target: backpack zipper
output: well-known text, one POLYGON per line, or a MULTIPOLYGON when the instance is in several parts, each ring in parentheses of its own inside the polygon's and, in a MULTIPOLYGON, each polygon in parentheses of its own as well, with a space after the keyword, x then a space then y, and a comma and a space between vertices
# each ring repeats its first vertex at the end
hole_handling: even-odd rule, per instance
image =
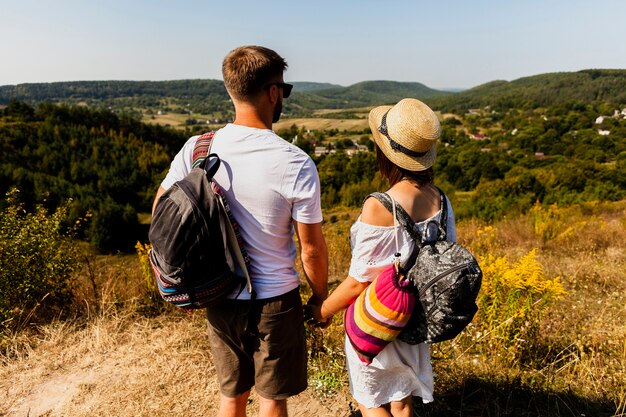
POLYGON ((433 278, 420 290, 419 291, 419 297, 421 298, 428 289, 438 281, 444 277, 452 273, 465 268, 466 268, 473 264, 470 261, 469 263, 463 264, 447 270, 433 278))

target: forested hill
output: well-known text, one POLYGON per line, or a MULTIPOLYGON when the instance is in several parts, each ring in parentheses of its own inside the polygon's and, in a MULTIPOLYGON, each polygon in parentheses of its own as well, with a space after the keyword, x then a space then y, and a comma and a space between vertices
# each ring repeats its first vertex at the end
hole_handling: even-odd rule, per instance
MULTIPOLYGON (((366 81, 345 87, 326 83, 304 82, 295 82, 294 92, 285 105, 285 111, 292 115, 307 115, 318 109, 346 109, 394 103, 405 97, 413 97, 427 101, 433 108, 449 111, 458 111, 487 106, 499 109, 542 107, 574 101, 585 102, 605 102, 619 105, 626 104, 626 70, 590 70, 575 72, 549 73, 526 77, 511 81, 493 81, 459 93, 453 93, 432 89, 418 82, 366 81)), ((0 104, 7 104, 12 98, 32 104, 43 101, 61 102, 69 104, 84 103, 91 105, 117 108, 122 107, 155 107, 165 105, 193 106, 199 113, 229 112, 232 107, 222 81, 197 79, 170 81, 85 81, 25 84, 0 86, 0 104)))
POLYGON ((197 98, 218 97, 225 101, 228 97, 223 82, 218 80, 198 80, 156 81, 83 81, 40 83, 34 83, 0 86, 0 103, 6 103, 12 98, 27 102, 77 100, 102 100, 129 97, 138 97, 145 96, 153 99, 166 97, 183 98, 197 98))
MULTIPOLYGON (((87 81, 23 84, 7 86, 0 86, 0 104, 7 104, 12 98, 32 104, 43 101, 61 102, 68 104, 84 103, 116 108, 123 107, 153 107, 165 105, 190 105, 199 110, 207 113, 227 111, 232 107, 222 81, 214 80, 181 80, 177 81, 87 81)), ((327 83, 295 82, 293 95, 285 104, 285 110, 290 113, 307 114, 317 109, 328 108, 337 109, 372 106, 384 103, 394 103, 405 97, 426 98, 449 93, 432 89, 420 83, 385 81, 366 81, 346 87, 327 83)))
POLYGON ((372 81, 366 81, 346 87, 338 87, 314 91, 314 94, 330 101, 336 108, 344 108, 348 102, 351 107, 358 107, 375 105, 387 103, 394 103, 405 97, 413 97, 423 99, 435 96, 445 95, 450 93, 432 89, 420 83, 414 82, 372 81))
MULTIPOLYGON (((76 100, 101 100, 144 96, 154 98, 217 98, 228 101, 228 96, 221 80, 194 80, 160 81, 86 81, 39 83, 0 86, 0 103, 7 103, 12 99, 28 102, 76 100)), ((368 105, 397 100, 407 95, 424 98, 444 94, 445 92, 432 89, 420 83, 387 81, 366 81, 346 87, 328 83, 302 82, 294 82, 294 93, 318 96, 329 101, 335 107, 345 106, 346 101, 359 104, 368 105)))
POLYGON ((450 96, 436 98, 429 100, 429 104, 442 110, 457 111, 488 106, 501 110, 516 108, 535 108, 561 104, 571 101, 575 101, 587 103, 598 102, 612 103, 617 105, 626 104, 626 70, 585 70, 577 72, 547 73, 518 79, 513 81, 493 81, 450 96))
POLYGON ((36 204, 43 204, 50 209, 54 209, 68 199, 72 198, 71 213, 72 220, 88 217, 87 227, 80 235, 99 248, 107 251, 130 250, 139 238, 146 235, 139 223, 138 213, 149 213, 155 192, 167 169, 172 158, 186 138, 186 133, 156 125, 148 125, 126 116, 119 116, 106 109, 90 109, 83 106, 68 106, 43 103, 33 108, 22 102, 12 101, 0 114, 0 210, 4 209, 5 195, 11 188, 18 188, 21 201, 30 209, 36 204))

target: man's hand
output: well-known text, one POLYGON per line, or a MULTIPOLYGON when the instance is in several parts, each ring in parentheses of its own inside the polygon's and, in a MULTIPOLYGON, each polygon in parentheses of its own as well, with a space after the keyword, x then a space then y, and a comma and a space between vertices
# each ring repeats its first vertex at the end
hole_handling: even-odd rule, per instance
POLYGON ((310 326, 323 329, 328 327, 332 321, 332 316, 328 318, 324 319, 321 316, 321 303, 311 303, 311 301, 315 301, 313 296, 303 307, 303 313, 305 322, 310 326))

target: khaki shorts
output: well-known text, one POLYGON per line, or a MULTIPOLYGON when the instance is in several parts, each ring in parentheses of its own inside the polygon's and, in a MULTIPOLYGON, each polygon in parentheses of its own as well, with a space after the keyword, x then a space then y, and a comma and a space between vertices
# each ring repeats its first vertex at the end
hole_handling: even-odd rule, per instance
POLYGON ((298 288, 283 295, 263 300, 226 300, 219 305, 207 309, 209 340, 222 394, 228 397, 236 397, 250 390, 253 385, 261 397, 273 400, 282 400, 306 390, 307 384, 307 358, 302 306, 298 288))

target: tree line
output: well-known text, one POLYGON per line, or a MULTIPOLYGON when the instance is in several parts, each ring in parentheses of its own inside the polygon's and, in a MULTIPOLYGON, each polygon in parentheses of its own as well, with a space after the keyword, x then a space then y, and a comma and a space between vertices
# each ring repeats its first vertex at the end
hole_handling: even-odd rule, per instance
MULTIPOLYGON (((153 196, 168 169, 172 158, 192 132, 145 124, 129 116, 115 114, 111 110, 43 103, 35 107, 13 99, 0 114, 0 195, 4 197, 11 188, 20 189, 19 198, 27 209, 42 205, 52 212, 71 198, 70 221, 88 219, 77 233, 103 251, 130 250, 137 240, 145 240, 147 226, 138 217, 149 217, 153 196)), ((626 117, 615 115, 615 105, 572 102, 539 109, 511 109, 499 112, 486 107, 476 112, 447 115, 442 119, 442 136, 435 167, 436 181, 454 200, 457 217, 493 219, 528 211, 536 202, 566 204, 596 200, 619 200, 626 197, 626 117), (597 115, 608 115, 599 124, 597 115)), ((369 192, 384 189, 387 185, 377 172, 375 155, 368 130, 359 132, 317 131, 311 132, 294 127, 278 133, 287 140, 292 141, 314 157, 320 175, 323 207, 330 208, 338 205, 358 207, 369 192), (336 152, 318 156, 313 153, 315 144, 331 143, 336 152), (369 145, 370 152, 360 152, 350 156, 345 151, 354 142, 369 145)), ((0 209, 6 200, 0 199, 0 209)))
MULTIPOLYGON (((456 93, 432 89, 418 82, 367 81, 345 86, 306 82, 294 82, 294 93, 285 103, 284 111, 291 116, 313 116, 316 109, 351 109, 398 102, 401 98, 412 97, 425 101, 433 108, 446 112, 462 113, 466 110, 488 106, 500 111, 514 108, 521 109, 531 109, 556 105, 570 101, 589 103, 610 103, 614 105, 626 103, 626 70, 609 70, 592 69, 575 72, 546 73, 509 81, 497 80, 456 93)), ((34 105, 42 100, 70 104, 86 103, 93 107, 111 108, 115 110, 142 108, 156 110, 166 107, 186 109, 203 114, 231 113, 232 107, 222 81, 197 79, 192 80, 158 81, 85 81, 25 84, 0 86, 0 104, 7 104, 12 98, 34 105)))

